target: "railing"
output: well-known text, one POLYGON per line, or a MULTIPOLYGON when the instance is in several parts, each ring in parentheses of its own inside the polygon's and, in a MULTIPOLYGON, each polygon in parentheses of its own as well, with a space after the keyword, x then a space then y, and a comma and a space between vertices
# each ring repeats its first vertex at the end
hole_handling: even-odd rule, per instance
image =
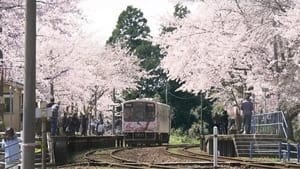
POLYGON ((278 146, 278 144, 274 143, 265 143, 261 144, 253 142, 250 143, 249 154, 249 158, 252 159, 254 155, 258 155, 267 154, 270 156, 275 155, 273 154, 277 155, 279 151, 278 146))
POLYGON ((288 134, 287 135, 288 128, 287 123, 283 112, 281 111, 275 111, 277 112, 264 113, 260 114, 256 114, 252 116, 251 127, 251 133, 260 134, 276 134, 285 137, 287 140, 288 134))
MULTIPOLYGON (((6 164, 5 159, 10 158, 8 157, 4 158, 5 156, 5 151, 4 153, 5 148, 8 148, 14 145, 18 144, 22 144, 22 140, 19 140, 19 143, 11 144, 10 145, 2 148, 0 143, 0 169, 4 168, 5 165, 5 169, 8 169, 21 164, 21 159, 15 163, 11 164, 6 164)), ((45 152, 46 150, 45 159, 45 165, 51 165, 55 164, 54 151, 50 151, 53 150, 52 145, 51 139, 49 134, 49 138, 46 140, 50 141, 46 143, 45 152)), ((38 152, 35 152, 35 167, 40 168, 41 165, 43 165, 43 162, 42 148, 40 144, 37 142, 42 142, 42 138, 36 136, 35 139, 36 143, 36 147, 35 148, 41 149, 41 151, 38 152)), ((22 152, 20 148, 20 152, 13 154, 9 157, 20 154, 22 152)), ((16 133, 19 139, 20 133, 21 132, 16 132, 16 133)), ((2 133, 2 137, 4 134, 5 133, 0 131, 0 135, 1 137, 1 133, 2 133)), ((4 138, 0 137, 0 139, 0 141, 4 138)))
POLYGON ((279 150, 278 157, 280 160, 284 159, 282 160, 287 160, 288 162, 291 161, 292 156, 293 157, 297 158, 297 163, 300 163, 300 143, 295 144, 291 143, 284 143, 280 142, 279 145, 279 150), (285 146, 285 150, 284 148, 285 146))
MULTIPOLYGON (((14 156, 21 154, 21 150, 19 151, 14 153, 9 156, 5 157, 5 154, 3 153, 4 158, 1 158, 0 161, 0 166, 5 166, 5 169, 13 168, 14 167, 20 164, 22 162, 19 160, 7 163, 5 162, 7 158, 8 159, 14 156)), ((18 144, 18 145, 22 142, 20 141, 9 145, 5 147, 3 147, 1 148, 5 151, 6 148, 9 148, 18 144)))
POLYGON ((279 144, 259 144, 251 142, 250 144, 249 157, 251 160, 255 154, 258 154, 267 153, 271 155, 272 154, 278 154, 278 158, 281 162, 282 159, 284 162, 290 162, 292 158, 295 159, 298 164, 300 163, 300 143, 295 143, 297 144, 291 143, 279 142, 279 144))

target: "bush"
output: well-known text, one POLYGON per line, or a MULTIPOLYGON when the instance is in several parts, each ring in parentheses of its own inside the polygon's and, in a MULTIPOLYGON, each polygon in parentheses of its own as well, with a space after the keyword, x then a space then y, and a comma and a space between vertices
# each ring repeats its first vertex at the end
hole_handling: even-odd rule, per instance
POLYGON ((4 121, 0 121, 0 131, 5 131, 5 126, 3 122, 4 121))
POLYGON ((177 145, 178 144, 199 144, 199 140, 198 139, 194 137, 190 137, 187 133, 188 132, 183 131, 182 127, 177 129, 171 129, 170 141, 168 142, 171 144, 177 145))

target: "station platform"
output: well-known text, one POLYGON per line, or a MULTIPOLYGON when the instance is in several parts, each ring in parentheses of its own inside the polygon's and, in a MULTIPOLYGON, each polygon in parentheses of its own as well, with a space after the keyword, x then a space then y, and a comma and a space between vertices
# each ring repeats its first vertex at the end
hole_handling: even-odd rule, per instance
POLYGON ((48 140, 48 144, 53 146, 52 147, 55 159, 55 163, 65 162, 68 158, 68 154, 74 152, 78 152, 86 150, 94 149, 99 148, 105 148, 122 147, 123 145, 123 136, 119 136, 114 135, 110 136, 53 136, 49 139, 48 140))
MULTIPOLYGON (((217 136, 218 142, 218 149, 219 155, 223 156, 234 157, 249 157, 250 153, 250 147, 252 143, 252 146, 253 152, 261 152, 252 155, 261 156, 277 156, 278 154, 278 147, 280 142, 284 141, 285 140, 281 137, 275 134, 231 134, 229 135, 219 135, 217 136)), ((205 150, 203 150, 209 153, 209 154, 213 154, 213 135, 207 135, 205 138, 205 150)))

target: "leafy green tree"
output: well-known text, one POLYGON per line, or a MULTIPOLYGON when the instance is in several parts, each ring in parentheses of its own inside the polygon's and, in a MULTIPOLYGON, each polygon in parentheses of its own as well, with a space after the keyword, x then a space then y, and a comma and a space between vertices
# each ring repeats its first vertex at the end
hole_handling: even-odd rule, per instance
POLYGON ((195 123, 201 124, 202 123, 201 119, 207 125, 204 125, 210 129, 211 129, 213 124, 212 117, 212 105, 214 101, 214 99, 208 99, 204 98, 205 93, 200 93, 197 95, 186 92, 178 91, 177 90, 180 85, 177 81, 169 81, 168 102, 172 108, 173 113, 172 126, 172 127, 177 128, 181 128, 185 131, 189 129, 192 125, 194 123, 195 123), (202 109, 202 114, 203 116, 201 118, 201 107, 202 109), (201 96, 202 94, 202 98, 201 100, 201 96))
POLYGON ((152 98, 156 95, 160 95, 161 100, 159 101, 164 102, 165 102, 165 97, 163 96, 165 91, 166 83, 166 76, 164 72, 160 69, 159 70, 158 66, 162 57, 159 46, 151 44, 153 43, 148 41, 143 41, 141 45, 140 45, 136 48, 135 53, 141 60, 141 67, 142 67, 149 73, 149 77, 142 77, 138 83, 138 89, 136 90, 130 90, 123 92, 125 99, 131 99, 139 97, 147 97, 152 98))
POLYGON ((160 60, 162 57, 160 49, 158 45, 153 45, 152 42, 148 41, 142 41, 140 45, 135 48, 135 53, 142 61, 141 60, 141 65, 146 71, 150 71, 154 72, 154 70, 153 69, 158 67, 160 62, 160 60))
MULTIPOLYGON (((155 94, 158 94, 163 91, 165 87, 166 83, 165 78, 166 80, 166 76, 161 69, 158 68, 161 58, 162 60, 163 55, 161 55, 161 50, 159 46, 157 45, 153 45, 152 42, 146 41, 144 41, 141 45, 137 47, 135 52, 138 57, 142 60, 141 65, 145 70, 149 72, 149 77, 143 78, 141 79, 139 83, 140 87, 139 89, 142 95, 146 97, 154 97, 155 94)), ((162 98, 164 97, 159 97, 162 98)))
MULTIPOLYGON (((108 44, 113 45, 119 43, 124 47, 129 48, 131 52, 135 53, 141 61, 141 67, 148 71, 150 76, 143 78, 138 82, 139 86, 137 90, 132 89, 124 91, 122 93, 125 100, 136 98, 141 96, 144 97, 152 97, 159 98, 161 102, 166 102, 168 99, 168 104, 170 104, 173 110, 174 116, 172 122, 174 128, 182 128, 185 130, 189 129, 193 123, 201 123, 199 114, 201 109, 201 101, 199 95, 195 95, 187 92, 179 92, 175 90, 180 86, 178 82, 174 81, 167 82, 166 74, 159 68, 160 60, 165 56, 162 55, 160 46, 154 44, 150 41, 146 39, 149 35, 150 30, 146 23, 146 19, 144 19, 141 11, 130 6, 120 14, 117 25, 107 43, 108 44), (137 23, 141 21, 143 23, 137 23), (138 25, 144 25, 142 27, 138 25)), ((207 124, 212 124, 211 119, 211 104, 210 100, 203 99, 202 109, 203 111, 203 120, 207 124)), ((189 12, 185 6, 178 4, 175 8, 174 16, 180 19, 184 18, 189 12)), ((170 29, 166 27, 165 31, 171 31, 175 29, 170 29)))
MULTIPOLYGON (((177 3, 174 7, 175 10, 174 11, 173 16, 178 19, 182 19, 186 17, 190 12, 187 7, 187 6, 180 4, 182 3, 177 3)), ((163 26, 162 30, 162 34, 164 34, 166 32, 171 32, 177 29, 175 28, 177 27, 169 26, 163 26)))
POLYGON ((183 5, 179 3, 177 3, 174 8, 175 8, 175 10, 173 14, 174 17, 181 19, 185 18, 190 12, 187 7, 188 6, 183 5))
POLYGON ((147 25, 147 21, 148 20, 143 17, 143 13, 139 9, 135 8, 132 6, 128 6, 125 11, 122 12, 119 16, 116 27, 113 31, 111 37, 107 40, 107 44, 113 45, 114 44, 119 43, 124 47, 126 47, 132 50, 136 49, 137 46, 141 45, 142 42, 149 37, 150 29, 147 25))
POLYGON ((119 17, 116 28, 114 29, 110 38, 108 39, 107 44, 112 45, 117 44, 117 43, 124 47, 129 48, 131 52, 135 53, 141 61, 140 66, 145 69, 149 73, 149 77, 144 77, 138 82, 139 86, 137 90, 128 90, 123 92, 123 95, 126 100, 135 98, 140 97, 154 97, 163 86, 165 86, 165 76, 161 70, 157 68, 160 62, 160 60, 163 56, 161 55, 159 46, 154 44, 150 41, 146 39, 150 37, 150 29, 147 25, 147 20, 143 17, 143 13, 138 9, 131 6, 128 6, 125 11, 122 12, 119 17))

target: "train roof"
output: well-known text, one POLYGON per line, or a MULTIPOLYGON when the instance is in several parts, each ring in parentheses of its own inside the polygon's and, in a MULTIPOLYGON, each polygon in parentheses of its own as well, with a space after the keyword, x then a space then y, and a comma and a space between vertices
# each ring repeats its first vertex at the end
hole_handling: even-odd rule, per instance
POLYGON ((158 101, 153 98, 138 98, 136 99, 128 100, 123 102, 122 104, 130 102, 134 102, 138 101, 147 102, 155 103, 163 105, 170 106, 164 103, 162 103, 158 101))

